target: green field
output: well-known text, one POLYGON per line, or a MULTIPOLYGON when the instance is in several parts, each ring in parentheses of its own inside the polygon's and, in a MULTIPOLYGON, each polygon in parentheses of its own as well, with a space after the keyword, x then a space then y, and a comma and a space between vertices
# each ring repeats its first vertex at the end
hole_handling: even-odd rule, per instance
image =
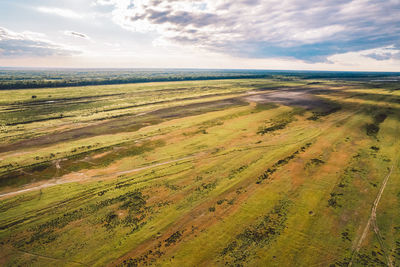
POLYGON ((291 78, 286 79, 245 79, 146 83, 76 87, 6 90, 0 92, 0 266, 9 266, 259 266, 400 266, 400 83, 344 80, 291 78))

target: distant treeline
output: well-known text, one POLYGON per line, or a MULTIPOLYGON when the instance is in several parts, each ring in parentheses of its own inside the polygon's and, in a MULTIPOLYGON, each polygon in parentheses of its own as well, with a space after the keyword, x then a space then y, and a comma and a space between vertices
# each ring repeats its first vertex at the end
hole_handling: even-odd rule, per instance
POLYGON ((179 81, 211 80, 222 79, 245 79, 266 78, 266 75, 233 75, 231 76, 205 76, 183 77, 161 77, 157 78, 151 77, 139 78, 121 79, 115 78, 117 79, 85 80, 76 81, 60 80, 53 81, 51 80, 39 80, 17 81, 0 81, 0 90, 13 89, 43 88, 64 87, 80 86, 101 85, 123 84, 134 83, 156 82, 179 81))
POLYGON ((0 90, 15 89, 40 88, 65 87, 76 86, 102 85, 153 82, 182 81, 229 79, 271 78, 286 81, 290 81, 298 79, 326 79, 372 81, 381 79, 389 81, 400 81, 400 73, 355 72, 298 71, 281 71, 259 70, 201 70, 179 69, 154 69, 150 70, 142 69, 114 69, 110 70, 98 69, 38 70, 0 69, 0 90))

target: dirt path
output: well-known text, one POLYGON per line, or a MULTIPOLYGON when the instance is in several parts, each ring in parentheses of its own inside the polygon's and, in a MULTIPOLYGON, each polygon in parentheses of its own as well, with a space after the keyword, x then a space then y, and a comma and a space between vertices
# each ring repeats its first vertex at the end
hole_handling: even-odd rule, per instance
POLYGON ((348 265, 349 267, 352 266, 354 260, 357 255, 366 236, 370 228, 371 224, 373 225, 373 229, 377 236, 379 242, 381 246, 387 261, 388 266, 393 267, 389 254, 386 251, 384 247, 383 240, 378 227, 376 220, 376 214, 377 208, 388 181, 388 180, 391 175, 395 165, 395 163, 393 163, 388 174, 385 177, 382 185, 374 202, 371 210, 371 214, 360 238, 353 252, 353 254, 351 260, 348 265))
MULTIPOLYGON (((16 191, 0 194, 0 198, 17 195, 23 193, 31 191, 33 191, 49 187, 62 184, 74 182, 75 182, 79 181, 75 179, 71 180, 63 180, 61 179, 56 181, 47 183, 37 186, 27 188, 16 191)), ((81 174, 82 176, 85 174, 79 173, 77 174, 81 174)))
POLYGON ((83 266, 89 266, 85 264, 80 262, 73 261, 69 261, 64 259, 56 258, 48 256, 38 254, 29 252, 27 251, 12 247, 12 249, 16 250, 27 255, 35 257, 47 259, 52 260, 65 262, 65 263, 78 265, 83 266))
POLYGON ((187 159, 193 158, 195 156, 190 156, 186 157, 174 160, 164 162, 160 163, 158 163, 148 166, 143 167, 130 170, 118 172, 114 174, 118 175, 128 174, 130 173, 139 171, 147 169, 154 167, 160 166, 168 164, 173 163, 187 159))
MULTIPOLYGON (((67 179, 63 179, 61 178, 55 181, 46 183, 41 185, 28 188, 16 191, 0 194, 0 198, 17 195, 23 193, 37 190, 57 185, 75 182, 78 182, 86 180, 93 178, 94 177, 89 177, 83 173, 77 172, 79 173, 74 173, 76 174, 82 177, 83 178, 67 179)), ((185 157, 174 160, 167 161, 165 162, 157 163, 147 166, 133 169, 125 171, 118 172, 107 175, 102 175, 96 178, 103 178, 103 177, 119 175, 127 174, 140 171, 151 168, 168 164, 188 159, 195 157, 196 156, 187 156, 189 157, 185 157)))

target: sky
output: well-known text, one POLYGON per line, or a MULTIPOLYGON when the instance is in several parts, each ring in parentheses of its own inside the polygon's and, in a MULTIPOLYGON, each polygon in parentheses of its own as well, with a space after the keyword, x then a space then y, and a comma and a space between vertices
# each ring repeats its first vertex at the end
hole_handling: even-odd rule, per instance
POLYGON ((313 70, 354 71, 400 71, 400 0, 207 0, 24 0, 0 0, 0 67, 123 68, 212 68, 237 69, 313 70))

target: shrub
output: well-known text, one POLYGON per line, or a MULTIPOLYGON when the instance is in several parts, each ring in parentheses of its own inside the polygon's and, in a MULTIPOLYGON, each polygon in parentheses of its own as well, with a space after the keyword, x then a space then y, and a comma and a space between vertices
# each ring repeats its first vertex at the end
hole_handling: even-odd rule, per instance
POLYGON ((380 129, 378 125, 374 124, 367 124, 366 127, 366 131, 368 136, 376 136, 380 129))

